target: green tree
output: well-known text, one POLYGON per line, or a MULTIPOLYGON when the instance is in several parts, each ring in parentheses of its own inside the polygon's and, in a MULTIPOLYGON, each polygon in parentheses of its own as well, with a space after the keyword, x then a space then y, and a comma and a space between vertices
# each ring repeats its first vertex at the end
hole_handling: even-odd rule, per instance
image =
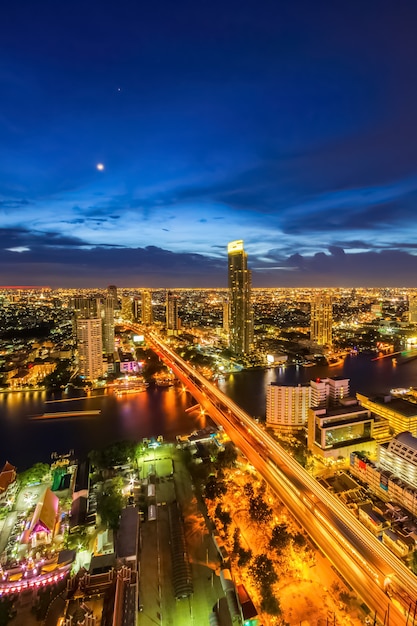
POLYGON ((252 483, 248 482, 247 484, 246 482, 243 488, 245 494, 248 498, 252 498, 254 495, 254 489, 252 483))
POLYGON ((229 468, 234 467, 237 459, 238 455, 237 451, 233 443, 229 442, 225 444, 224 450, 219 451, 217 458, 217 463, 220 467, 225 468, 229 468))
POLYGON ((50 474, 50 469, 49 465, 42 463, 36 463, 30 468, 18 474, 18 479, 22 488, 28 485, 42 482, 48 479, 50 474))
POLYGON ((238 554, 241 548, 240 535, 240 528, 236 527, 233 534, 233 552, 234 554, 238 554))
POLYGON ((299 548, 301 548, 305 547, 306 543, 306 539, 304 535, 301 533, 296 533, 293 539, 294 544, 299 548))
POLYGON ((205 486, 205 497, 210 500, 214 500, 219 498, 227 492, 227 488, 226 484, 223 480, 219 480, 212 474, 208 479, 208 480, 205 486))
POLYGON ((272 517, 272 510, 263 499, 261 495, 250 497, 249 508, 249 514, 252 521, 260 523, 264 523, 269 521, 272 517))
POLYGON ((257 586, 262 589, 273 584, 278 580, 278 576, 275 570, 272 560, 264 554, 256 556, 253 561, 252 565, 250 567, 250 573, 254 580, 257 586))
POLYGON ((117 478, 106 482, 103 491, 98 498, 97 503, 97 511, 103 523, 108 524, 111 529, 116 530, 119 526, 121 512, 124 506, 125 500, 121 493, 121 488, 122 478, 117 478))
POLYGON ((273 594, 270 587, 266 586, 261 589, 261 597, 262 595, 261 604, 261 609, 271 615, 278 616, 282 614, 282 611, 279 600, 273 594))
POLYGON ((284 549, 288 546, 291 536, 288 531, 286 524, 277 524, 273 529, 271 538, 269 544, 271 548, 280 551, 284 549))
POLYGON ((215 510, 215 514, 216 516, 223 525, 224 531, 226 532, 232 520, 230 513, 227 511, 223 510, 220 504, 218 504, 215 510))
POLYGON ((238 562, 239 567, 243 567, 247 565, 250 561, 252 558, 252 551, 251 549, 245 550, 245 549, 241 547, 239 551, 239 555, 238 562))

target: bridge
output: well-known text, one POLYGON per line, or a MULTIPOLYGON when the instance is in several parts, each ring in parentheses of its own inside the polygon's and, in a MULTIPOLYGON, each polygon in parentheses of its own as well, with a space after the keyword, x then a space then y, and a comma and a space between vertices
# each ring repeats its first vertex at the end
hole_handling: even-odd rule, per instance
MULTIPOLYGON (((149 332, 146 338, 149 345, 172 370, 206 412, 226 433, 264 478, 275 493, 323 552, 337 570, 376 616, 377 621, 385 626, 411 626, 417 603, 417 578, 402 562, 365 527, 357 519, 334 495, 330 493, 305 471, 257 422, 178 355, 154 332, 149 332), (389 597, 385 591, 389 580, 395 581, 395 598, 389 597)), ((133 324, 131 328, 138 333, 140 327, 133 324)))

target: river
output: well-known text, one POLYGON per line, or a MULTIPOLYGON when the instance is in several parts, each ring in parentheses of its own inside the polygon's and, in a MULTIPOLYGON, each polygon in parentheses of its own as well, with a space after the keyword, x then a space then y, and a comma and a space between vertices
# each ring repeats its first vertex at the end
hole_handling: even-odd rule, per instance
MULTIPOLYGON (((89 450, 107 445, 113 441, 125 439, 140 441, 145 437, 162 435, 166 440, 174 440, 176 435, 188 433, 207 424, 207 419, 197 411, 186 413, 186 409, 194 403, 188 393, 177 387, 160 388, 150 386, 145 392, 127 396, 100 395, 63 402, 50 402, 45 392, 24 392, 0 394, 0 463, 8 460, 21 470, 38 461, 48 462, 52 452, 64 453, 71 449, 75 450, 77 455, 84 456, 89 450), (32 418, 45 412, 100 410, 98 415, 56 418, 41 420, 32 418)), ((229 375, 218 386, 252 416, 264 418, 265 414, 265 394, 267 385, 272 382, 290 385, 307 383, 311 379, 328 376, 341 376, 350 378, 352 395, 358 391, 366 394, 385 393, 393 387, 417 386, 417 360, 395 366, 390 359, 375 361, 368 354, 354 357, 347 357, 343 365, 335 367, 317 366, 307 368, 292 366, 281 368, 248 370, 229 375)))

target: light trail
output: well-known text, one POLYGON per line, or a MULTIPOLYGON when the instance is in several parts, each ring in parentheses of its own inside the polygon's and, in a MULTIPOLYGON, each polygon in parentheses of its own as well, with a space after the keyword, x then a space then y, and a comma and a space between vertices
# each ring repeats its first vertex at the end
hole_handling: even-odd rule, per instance
MULTIPOLYGON (((335 566, 373 612, 390 611, 389 626, 405 626, 408 607, 417 601, 417 577, 399 560, 333 495, 329 493, 313 478, 269 435, 261 428, 257 422, 172 350, 152 331, 147 338, 153 350, 171 367, 178 378, 191 389, 191 393, 217 424, 221 425, 229 436, 267 481, 278 496, 300 522, 335 566), (407 605, 402 605, 403 614, 390 600, 384 591, 384 580, 393 575, 409 601, 407 605)), ((134 324, 129 324, 132 330, 139 331, 140 327, 134 324)))

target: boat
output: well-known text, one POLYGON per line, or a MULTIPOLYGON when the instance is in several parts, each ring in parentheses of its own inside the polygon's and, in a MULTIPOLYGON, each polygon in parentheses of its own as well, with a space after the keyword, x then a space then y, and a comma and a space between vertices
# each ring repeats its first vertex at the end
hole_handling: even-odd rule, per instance
POLYGON ((344 358, 342 357, 332 357, 328 359, 328 363, 327 363, 329 367, 333 367, 338 366, 343 364, 344 360, 344 358))
POLYGON ((301 363, 302 367, 312 367, 316 365, 316 362, 314 361, 305 361, 301 363))

